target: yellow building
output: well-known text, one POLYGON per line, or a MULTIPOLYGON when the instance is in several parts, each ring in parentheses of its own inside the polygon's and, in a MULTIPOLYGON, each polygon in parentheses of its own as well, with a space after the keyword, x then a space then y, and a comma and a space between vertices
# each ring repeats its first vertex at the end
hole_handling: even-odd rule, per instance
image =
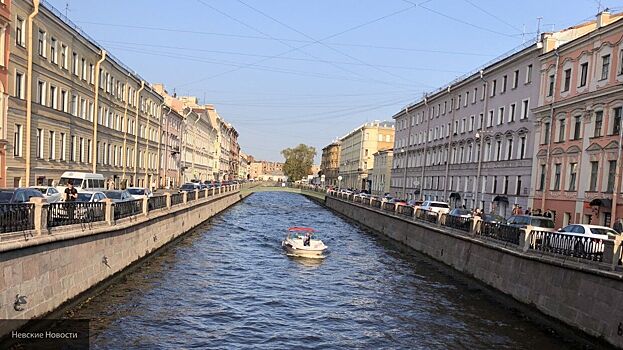
POLYGON ((320 167, 324 178, 324 186, 337 186, 338 182, 339 169, 340 161, 340 141, 335 141, 330 144, 324 147, 322 151, 321 163, 320 167))
POLYGON ((371 194, 376 195, 384 195, 385 193, 389 193, 391 181, 391 170, 393 159, 393 149, 388 149, 386 150, 381 150, 373 154, 374 164, 373 168, 369 177, 371 182, 371 194))
POLYGON ((393 148, 394 136, 394 123, 389 121, 375 121, 366 123, 362 125, 340 139, 341 143, 339 174, 343 178, 339 184, 342 188, 369 189, 368 175, 374 164, 373 154, 381 150, 393 148))

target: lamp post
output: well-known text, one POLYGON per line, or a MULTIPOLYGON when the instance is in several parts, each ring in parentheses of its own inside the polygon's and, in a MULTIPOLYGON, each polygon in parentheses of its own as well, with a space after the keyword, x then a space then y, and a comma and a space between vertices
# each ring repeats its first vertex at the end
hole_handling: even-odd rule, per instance
POLYGON ((408 105, 406 108, 405 106, 405 114, 407 122, 409 126, 408 128, 407 143, 407 151, 403 148, 401 149, 401 153, 403 153, 404 161, 403 168, 404 166, 403 182, 402 195, 405 200, 406 200, 406 183, 408 163, 408 150, 410 146, 411 142, 411 135, 412 123, 409 117, 408 109, 408 105))
MULTIPOLYGON (((480 137, 480 146, 478 162, 476 182, 476 192, 474 197, 475 199, 475 207, 478 207, 479 203, 479 194, 481 170, 482 166, 484 136, 482 134, 486 133, 483 129, 483 124, 487 123, 485 121, 487 117, 488 91, 488 81, 484 77, 484 72, 482 69, 480 72, 480 78, 484 83, 484 91, 483 91, 485 95, 483 111, 483 118, 482 122, 480 126, 480 130, 476 134, 476 138, 479 139, 480 137)), ((484 204, 482 209, 484 212, 484 204)))
POLYGON ((341 190, 341 182, 343 178, 340 174, 337 178, 338 180, 338 190, 341 190))
POLYGON ((427 96, 425 93, 424 100, 425 110, 427 117, 427 121, 426 134, 425 144, 423 152, 423 158, 421 175, 420 184, 419 183, 420 189, 420 200, 424 200, 423 188, 427 157, 427 151, 429 140, 431 114, 428 105, 427 96))

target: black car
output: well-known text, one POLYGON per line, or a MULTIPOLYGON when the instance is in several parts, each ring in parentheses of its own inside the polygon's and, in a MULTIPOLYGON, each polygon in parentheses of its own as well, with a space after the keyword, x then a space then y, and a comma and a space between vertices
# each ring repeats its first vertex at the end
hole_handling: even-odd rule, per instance
POLYGON ((36 197, 40 198, 44 198, 43 194, 38 190, 30 188, 5 188, 0 190, 0 204, 7 204, 26 203, 30 201, 30 198, 36 197))
POLYGON ((0 224, 0 232, 9 232, 28 229, 32 222, 33 216, 29 206, 20 204, 29 202, 32 197, 45 198, 39 190, 30 188, 6 188, 4 189, 0 189, 0 224))
POLYGON ((200 189, 200 185, 196 183, 184 183, 180 188, 180 192, 188 192, 193 191, 196 189, 200 189))

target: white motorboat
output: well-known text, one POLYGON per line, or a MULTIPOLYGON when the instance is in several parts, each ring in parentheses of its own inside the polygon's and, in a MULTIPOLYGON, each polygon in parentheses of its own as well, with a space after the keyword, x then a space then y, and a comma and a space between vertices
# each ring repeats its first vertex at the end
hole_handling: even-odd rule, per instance
POLYGON ((309 258, 324 258, 323 253, 327 250, 327 246, 319 239, 313 239, 312 237, 315 230, 311 228, 301 227, 290 227, 285 238, 282 242, 282 246, 286 251, 288 255, 309 258))

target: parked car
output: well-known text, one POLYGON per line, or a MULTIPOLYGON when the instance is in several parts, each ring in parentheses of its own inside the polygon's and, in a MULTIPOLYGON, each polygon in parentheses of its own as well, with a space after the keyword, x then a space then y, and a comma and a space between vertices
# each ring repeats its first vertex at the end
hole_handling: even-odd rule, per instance
POLYGON ((79 192, 76 201, 79 202, 99 202, 107 198, 105 194, 103 192, 97 191, 85 191, 83 192, 79 192))
POLYGON ((450 209, 448 203, 436 201, 424 201, 420 209, 432 212, 439 214, 445 214, 449 213, 450 209))
POLYGON ((30 198, 37 197, 41 198, 45 198, 43 194, 39 190, 30 188, 4 188, 0 190, 0 204, 9 204, 26 203, 30 201, 30 198))
POLYGON ((540 216, 518 215, 511 215, 507 220, 507 224, 511 226, 518 227, 524 230, 528 233, 535 231, 555 232, 554 225, 554 221, 550 218, 540 216))
POLYGON ((126 190, 110 190, 106 191, 103 191, 106 197, 112 199, 112 201, 116 203, 129 201, 134 199, 130 193, 126 190))
POLYGON ((105 190, 105 180, 103 175, 99 174, 79 172, 64 172, 61 176, 60 180, 57 186, 56 185, 56 190, 61 193, 64 193, 68 183, 71 181, 74 187, 78 192, 87 191, 101 191, 105 190))
POLYGON ((558 232, 564 234, 569 235, 586 237, 600 239, 614 239, 620 236, 620 234, 611 228, 603 226, 594 225, 576 224, 572 224, 558 230, 558 232))
POLYGON ((126 189, 133 199, 141 199, 146 197, 149 198, 153 197, 153 193, 150 189, 146 188, 134 187, 128 187, 126 189))
POLYGON ((190 192, 195 190, 196 189, 200 189, 200 185, 196 183, 184 183, 180 188, 180 192, 190 192))
POLYGON ((448 215, 458 217, 467 218, 471 218, 472 216, 471 212, 469 210, 461 208, 455 208, 450 211, 448 215))
POLYGON ((498 224, 506 224, 507 220, 503 217, 499 215, 495 214, 486 214, 482 215, 481 220, 484 222, 498 224))
POLYGON ((396 204, 405 205, 407 204, 407 201, 402 199, 392 198, 386 202, 388 203, 392 203, 396 204))
POLYGON ((55 187, 47 186, 32 186, 29 188, 34 189, 40 191, 46 199, 48 203, 53 203, 58 202, 63 200, 63 194, 60 193, 55 187))

